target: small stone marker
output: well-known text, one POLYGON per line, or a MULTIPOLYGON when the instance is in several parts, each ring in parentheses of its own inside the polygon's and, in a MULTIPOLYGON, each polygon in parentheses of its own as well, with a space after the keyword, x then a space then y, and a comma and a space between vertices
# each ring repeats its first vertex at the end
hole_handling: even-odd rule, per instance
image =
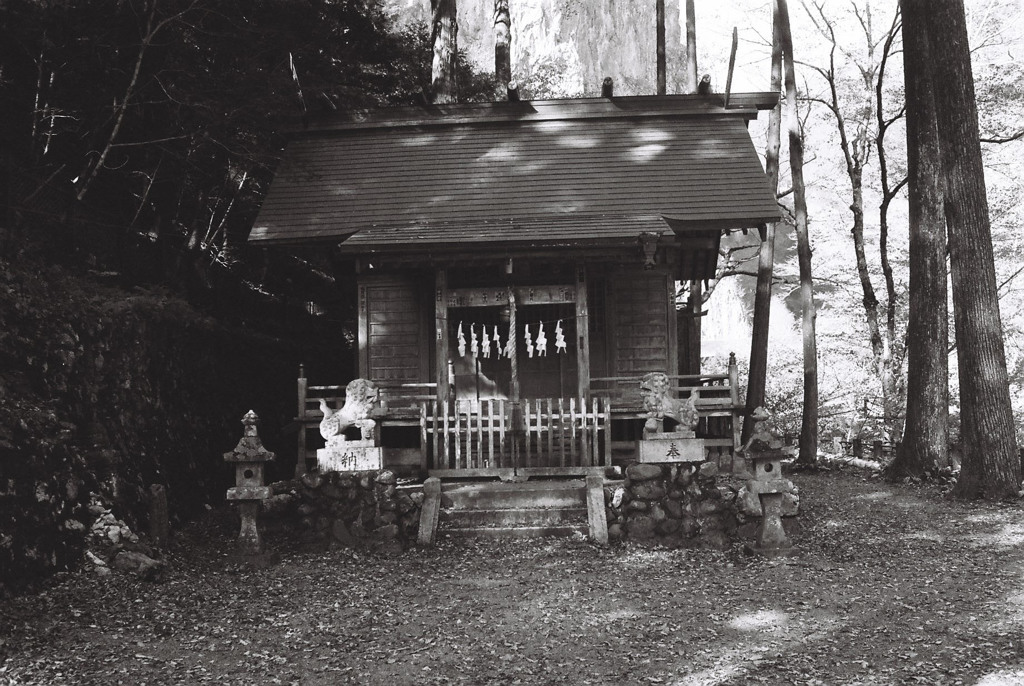
POLYGON ((256 426, 259 420, 255 412, 251 410, 243 416, 244 434, 233 451, 224 453, 224 461, 236 463, 236 486, 227 490, 227 500, 237 502, 241 521, 238 543, 239 551, 247 555, 257 555, 262 553, 262 543, 257 524, 257 514, 260 501, 270 497, 270 488, 264 485, 264 463, 275 458, 275 453, 265 450, 257 433, 256 426))
POLYGON ((688 432, 673 432, 647 433, 639 442, 639 463, 662 463, 703 462, 705 458, 705 448, 703 439, 695 438, 692 431, 688 432))
POLYGON ((149 533, 152 544, 158 548, 167 548, 169 541, 169 520, 167 494, 165 486, 161 484, 152 484, 150 488, 149 533))
POLYGON ((318 468, 321 473, 332 471, 360 471, 381 470, 383 466, 383 449, 376 445, 374 440, 354 440, 346 441, 328 442, 328 446, 317 450, 317 460, 318 468))

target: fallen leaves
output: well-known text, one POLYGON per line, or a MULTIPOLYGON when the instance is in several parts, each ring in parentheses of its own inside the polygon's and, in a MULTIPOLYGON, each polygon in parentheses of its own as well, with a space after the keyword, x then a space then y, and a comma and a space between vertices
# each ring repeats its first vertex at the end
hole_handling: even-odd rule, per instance
POLYGON ((124 683, 479 684, 700 684, 797 683, 804 684, 973 683, 990 675, 1011 673, 1024 663, 1024 577, 1019 570, 1024 551, 995 536, 1020 516, 1020 509, 956 504, 901 485, 884 487, 836 473, 798 476, 807 509, 796 537, 800 558, 774 562, 727 552, 629 547, 604 549, 571 540, 448 543, 395 555, 340 550, 312 553, 290 548, 287 538, 267 538, 282 551, 281 563, 258 571, 232 564, 222 554, 232 527, 194 528, 179 538, 166 583, 156 585, 118 577, 71 575, 44 593, 9 601, 0 624, 0 684, 89 684, 124 683))

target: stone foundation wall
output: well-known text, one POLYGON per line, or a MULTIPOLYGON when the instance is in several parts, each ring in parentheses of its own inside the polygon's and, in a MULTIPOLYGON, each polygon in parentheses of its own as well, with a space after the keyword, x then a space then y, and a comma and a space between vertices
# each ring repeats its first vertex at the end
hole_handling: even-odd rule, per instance
POLYGON ((404 547, 416 540, 423 497, 420 487, 399 487, 395 473, 390 470, 361 472, 310 472, 298 479, 271 484, 272 497, 264 503, 264 520, 297 528, 304 543, 333 543, 350 546, 387 543, 404 547))
MULTIPOLYGON (((676 547, 707 547, 726 550, 735 540, 754 538, 760 516, 760 506, 755 497, 748 495, 742 479, 720 477, 717 462, 677 464, 632 464, 625 469, 625 481, 605 485, 605 498, 609 537, 613 541, 649 541, 676 547)), ((798 497, 794 486, 784 501, 784 516, 792 516, 798 513, 798 497)))

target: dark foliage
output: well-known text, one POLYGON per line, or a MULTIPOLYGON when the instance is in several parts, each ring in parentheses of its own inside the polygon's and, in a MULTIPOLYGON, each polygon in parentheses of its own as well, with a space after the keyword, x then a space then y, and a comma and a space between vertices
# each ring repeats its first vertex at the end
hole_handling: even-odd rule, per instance
MULTIPOLYGON (((58 248, 99 268, 128 272, 132 282, 157 280, 184 294, 207 287, 209 265, 218 262, 236 271, 239 286, 315 300, 331 274, 310 274, 306 265, 278 255, 248 254, 244 243, 283 146, 285 131, 301 126, 304 117, 326 111, 413 103, 430 82, 429 34, 424 26, 398 27, 374 0, 319 1, 315 0, 76 0, 54 3, 14 0, 0 5, 0 137, 0 194, 7 211, 0 223, 0 254, 11 256, 41 245, 48 257, 58 248), (154 243, 165 256, 153 259, 154 243), (60 230, 40 233, 47 223, 60 230)), ((464 98, 480 98, 494 91, 490 79, 473 74, 462 59, 458 76, 464 98)))

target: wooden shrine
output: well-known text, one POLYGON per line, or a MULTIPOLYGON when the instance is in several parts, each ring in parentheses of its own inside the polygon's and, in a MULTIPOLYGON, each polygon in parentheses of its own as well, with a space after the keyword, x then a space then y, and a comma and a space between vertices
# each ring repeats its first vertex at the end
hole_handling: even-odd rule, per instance
MULTIPOLYGON (((676 395, 693 397, 702 419, 696 430, 710 450, 731 450, 738 444, 736 365, 715 375, 701 374, 699 343, 690 342, 695 311, 676 302, 678 282, 689 282, 695 289, 714 276, 723 231, 757 229, 778 218, 778 208, 746 129, 747 122, 776 103, 776 93, 732 94, 727 108, 717 96, 676 95, 434 106, 333 114, 294 133, 249 240, 328 254, 358 307, 358 376, 373 381, 381 391, 381 425, 385 462, 414 463, 431 475, 585 475, 633 458, 644 424, 638 380, 650 371, 667 373, 676 395)), ((315 427, 318 396, 339 396, 339 387, 311 387, 300 378, 300 420, 315 427)))

